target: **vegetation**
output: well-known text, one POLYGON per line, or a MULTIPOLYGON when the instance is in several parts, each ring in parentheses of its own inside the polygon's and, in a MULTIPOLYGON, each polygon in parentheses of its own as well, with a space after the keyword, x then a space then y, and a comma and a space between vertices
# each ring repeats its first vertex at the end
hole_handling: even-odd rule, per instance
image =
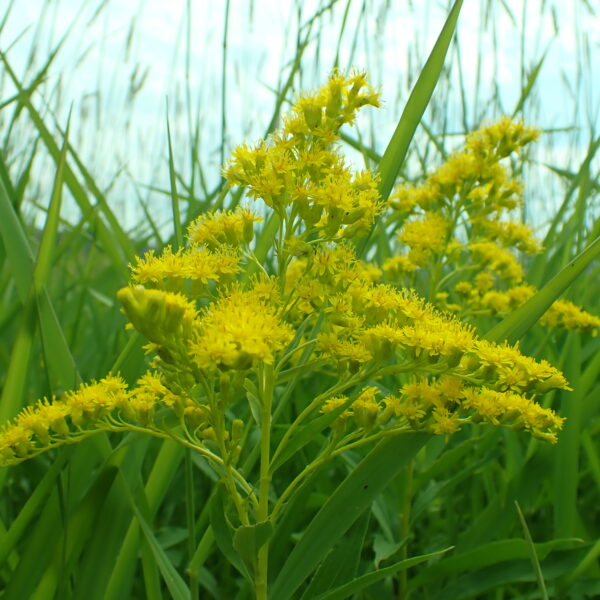
POLYGON ((321 89, 293 92, 307 46, 335 2, 317 11, 299 32, 305 36, 278 92, 269 132, 261 141, 234 148, 213 191, 194 182, 205 173, 193 143, 191 180, 180 171, 167 122, 169 191, 172 231, 167 241, 145 203, 145 223, 127 232, 71 141, 70 126, 53 133, 33 97, 55 55, 29 83, 18 78, 4 52, 0 56, 16 93, 1 104, 8 117, 0 174, 0 213, 3 348, 0 446, 2 590, 4 598, 516 598, 593 598, 600 594, 597 498, 600 487, 596 407, 599 384, 598 228, 593 162, 595 139, 578 171, 552 166, 565 185, 564 200, 541 241, 524 221, 532 202, 524 185, 533 145, 544 143, 539 131, 522 121, 544 58, 524 83, 515 113, 468 128, 450 151, 445 126, 437 133, 422 119, 441 85, 463 2, 456 0, 415 84, 391 139, 369 143, 351 127, 385 98, 361 71, 333 68, 321 89), (42 147, 54 163, 54 184, 47 208, 31 198, 38 182, 33 162, 42 147), (18 159, 11 138, 25 118, 35 136, 18 159), (80 221, 62 220, 63 189, 79 205, 80 221), (345 154, 344 143, 358 152, 365 165, 358 168, 345 154), (42 231, 35 229, 30 206, 46 214, 42 231), (427 136, 414 137, 420 124, 427 136))

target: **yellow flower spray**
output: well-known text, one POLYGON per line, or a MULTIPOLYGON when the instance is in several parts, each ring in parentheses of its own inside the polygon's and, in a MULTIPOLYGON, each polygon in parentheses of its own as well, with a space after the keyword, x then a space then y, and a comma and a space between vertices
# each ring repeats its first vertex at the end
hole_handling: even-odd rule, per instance
MULTIPOLYGON (((63 444, 74 443, 101 431, 137 431, 178 442, 205 457, 226 487, 234 512, 235 527, 269 524, 275 527, 291 496, 311 472, 338 455, 388 437, 416 431, 447 436, 472 423, 527 431, 537 438, 554 443, 564 420, 536 400, 551 389, 569 389, 564 376, 549 364, 524 356, 516 347, 485 342, 465 320, 479 311, 500 314, 523 302, 534 290, 522 283, 523 271, 513 249, 529 253, 539 250, 529 230, 502 217, 519 203, 520 188, 499 161, 536 137, 535 131, 506 119, 469 136, 466 144, 420 186, 402 186, 391 196, 389 219, 396 224, 400 252, 381 265, 359 258, 352 241, 368 233, 384 209, 374 172, 356 172, 347 164, 338 147, 340 126, 353 123, 359 108, 379 105, 379 97, 360 72, 347 76, 336 72, 321 90, 301 97, 271 137, 251 147, 244 145, 236 149, 222 172, 231 186, 243 186, 248 196, 265 204, 255 212, 248 206, 202 215, 188 227, 188 246, 175 252, 167 246, 159 256, 150 251, 132 266, 132 284, 117 293, 130 326, 147 339, 146 351, 151 358, 148 371, 130 388, 120 377, 112 375, 26 409, 0 432, 0 463, 12 465, 63 444), (300 429, 320 419, 313 438, 329 427, 327 442, 292 480, 273 487, 273 475, 294 450, 300 429), (298 389, 305 380, 320 391, 308 399, 283 430, 277 428, 290 397, 288 386, 298 389), (276 225, 271 252, 257 257, 253 234, 263 217, 276 225), (413 291, 426 273, 428 302, 413 291), (258 470, 248 457, 258 443, 258 470), (392 394, 380 382, 396 382, 392 394)), ((558 302, 544 319, 547 324, 596 332, 600 321, 568 303, 558 302)), ((268 540, 261 543, 256 557, 245 558, 259 600, 267 599, 268 540)))

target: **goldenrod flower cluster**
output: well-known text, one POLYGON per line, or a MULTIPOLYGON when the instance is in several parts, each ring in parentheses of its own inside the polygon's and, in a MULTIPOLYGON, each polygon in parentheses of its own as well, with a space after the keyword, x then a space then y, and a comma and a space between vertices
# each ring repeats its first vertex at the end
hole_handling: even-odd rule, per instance
POLYGON ((155 255, 153 250, 148 251, 143 258, 136 257, 136 264, 132 269, 132 280, 137 283, 151 285, 155 287, 177 291, 182 290, 186 282, 191 282, 190 291, 191 295, 198 297, 211 295, 210 291, 211 287, 217 284, 232 282, 241 269, 239 265, 240 257, 235 248, 221 247, 214 251, 202 246, 192 245, 186 249, 180 249, 174 254, 170 246, 165 247, 160 257, 155 255))
POLYGON ((245 186, 248 196, 261 200, 288 221, 287 229, 296 232, 302 224, 306 230, 314 227, 327 239, 344 237, 348 238, 367 233, 381 208, 376 179, 370 171, 354 172, 348 167, 336 146, 341 125, 353 123, 358 110, 364 105, 379 106, 379 95, 369 85, 364 74, 356 73, 350 76, 335 73, 324 88, 300 98, 283 121, 283 125, 267 139, 250 148, 246 144, 237 148, 223 171, 225 177, 231 184, 245 186))
MULTIPOLYGON (((539 136, 537 131, 505 117, 497 122, 468 135, 463 148, 455 152, 435 171, 418 185, 401 185, 390 197, 389 204, 393 211, 392 219, 397 225, 396 237, 400 243, 398 253, 385 260, 383 267, 387 280, 416 288, 425 279, 423 290, 440 309, 454 313, 466 319, 481 314, 503 315, 519 306, 536 293, 536 289, 524 282, 523 255, 539 253, 542 249, 530 228, 514 218, 513 211, 522 205, 522 185, 502 160, 519 151, 539 136)), ((563 328, 596 335, 600 325, 600 319, 569 302, 557 301, 540 321, 541 325, 563 328)))
MULTIPOLYGON (((475 286, 467 282, 461 282, 455 285, 455 291, 464 298, 464 303, 469 309, 478 314, 507 315, 536 294, 536 287, 526 284, 516 285, 504 291, 491 289, 491 284, 487 287, 475 286)), ((600 328, 600 318, 583 310, 572 302, 567 300, 556 300, 540 319, 539 323, 544 326, 575 331, 584 334, 597 335, 600 328)))
MULTIPOLYGON (((332 435, 339 447, 370 436, 417 430, 448 436, 467 423, 485 423, 530 431, 534 436, 553 442, 563 420, 536 402, 542 393, 568 385, 561 373, 545 362, 525 357, 518 348, 481 341, 472 327, 436 308, 403 284, 429 269, 431 283, 429 301, 451 307, 450 293, 468 308, 502 313, 525 300, 532 290, 522 283, 523 271, 511 247, 528 253, 539 250, 526 227, 499 218, 519 202, 520 186, 498 161, 536 137, 534 131, 506 119, 468 137, 465 149, 456 153, 419 187, 401 187, 390 200, 398 226, 397 241, 407 250, 382 265, 357 257, 352 238, 369 231, 382 208, 375 175, 369 171, 354 172, 345 162, 337 146, 340 126, 352 123, 361 106, 379 106, 378 94, 369 86, 364 75, 335 73, 321 91, 302 96, 268 140, 237 148, 223 171, 230 184, 244 186, 249 197, 265 203, 256 213, 245 207, 202 215, 189 225, 187 247, 147 253, 132 266, 132 283, 117 293, 130 326, 145 336, 151 369, 130 390, 120 378, 112 376, 26 409, 0 432, 0 463, 10 465, 60 444, 74 442, 98 431, 142 431, 190 446, 221 467, 234 498, 240 485, 249 498, 255 491, 234 468, 253 428, 263 431, 283 386, 308 376, 322 391, 314 398, 306 398, 306 408, 290 428, 298 427, 301 420, 332 412, 332 435), (277 231, 267 257, 255 255, 254 229, 261 220, 276 219, 277 231), (461 263, 472 276, 457 282, 446 273, 461 274, 461 263), (495 291, 499 278, 516 285, 504 292, 495 291), (395 386, 394 394, 384 393, 383 381, 395 386)), ((599 325, 592 319, 582 326, 583 312, 563 301, 546 317, 553 325, 592 331, 599 325)), ((248 518, 240 498, 237 504, 241 522, 248 518)))
POLYGON ((188 226, 188 238, 191 243, 213 249, 217 249, 225 245, 236 247, 252 242, 254 235, 254 224, 261 222, 262 218, 246 208, 238 207, 233 211, 226 211, 219 213, 212 213, 201 215, 188 226))
POLYGON ((228 368, 246 370, 260 362, 273 365, 275 354, 285 348, 293 337, 292 327, 278 318, 276 304, 277 288, 267 291, 266 296, 261 296, 261 288, 258 286, 246 291, 235 289, 206 309, 197 326, 197 335, 189 347, 194 363, 201 369, 211 370, 228 368))

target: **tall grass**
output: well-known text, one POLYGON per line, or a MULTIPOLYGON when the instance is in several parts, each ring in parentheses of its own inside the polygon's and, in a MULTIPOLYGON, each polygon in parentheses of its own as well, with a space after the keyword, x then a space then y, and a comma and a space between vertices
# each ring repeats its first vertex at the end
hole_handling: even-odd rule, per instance
MULTIPOLYGON (((298 90, 317 85, 335 65, 366 67, 388 100, 384 109, 345 133, 350 161, 379 168, 388 192, 397 176, 414 181, 449 154, 466 132, 498 114, 510 113, 545 130, 537 150, 519 157, 514 165, 526 182, 524 217, 544 235, 545 252, 528 264, 527 280, 555 295, 561 292, 596 314, 600 313, 599 262, 587 264, 573 281, 563 269, 600 235, 598 195, 598 98, 593 76, 596 52, 587 22, 596 15, 589 2, 574 2, 567 32, 563 3, 523 1, 521 11, 505 2, 483 2, 464 6, 450 49, 428 70, 422 71, 450 8, 415 3, 398 17, 395 2, 291 3, 274 50, 252 61, 258 21, 271 15, 264 3, 213 3, 206 15, 191 1, 183 9, 171 60, 152 66, 142 52, 144 19, 152 18, 152 4, 130 17, 113 2, 83 3, 80 15, 67 22, 57 3, 42 3, 39 18, 21 39, 13 1, 0 16, 0 332, 1 421, 35 398, 56 394, 113 370, 132 382, 144 370, 145 358, 135 339, 126 333, 114 292, 127 283, 128 263, 146 248, 180 244, 185 224, 205 210, 236 205, 240 195, 227 195, 218 167, 234 144, 266 134, 298 90), (574 61, 563 66, 555 49, 574 39, 574 61), (68 89, 85 72, 82 98, 73 98, 68 89), (205 17, 213 27, 205 37, 196 35, 196 21, 205 17), (548 101, 548 95, 562 98, 557 111, 548 101), (88 42, 93 32, 102 32, 98 42, 88 42), (436 87, 424 113, 420 110, 436 87)), ((321 536, 328 517, 345 511, 338 487, 357 485, 356 466, 363 456, 350 453, 330 471, 318 472, 294 500, 316 511, 326 505, 325 517, 311 524, 290 517, 272 543, 273 581, 281 569, 304 586, 304 598, 593 598, 599 596, 600 399, 600 339, 531 327, 521 342, 524 350, 563 369, 575 391, 557 393, 550 401, 568 421, 556 448, 494 430, 426 442, 412 474, 394 459, 407 449, 400 445, 364 464, 373 491, 327 541, 321 536), (292 539, 298 549, 292 562, 285 563, 292 539), (400 514, 410 504, 410 521, 400 514)), ((4 598, 74 598, 251 597, 222 544, 224 523, 212 470, 174 444, 131 434, 123 440, 103 435, 0 472, 0 586, 4 598)), ((538 317, 535 310, 505 323, 499 336, 521 338, 519 326, 538 317)), ((273 598, 301 596, 278 578, 273 598)), ((268 252, 268 222, 260 238, 268 252)))

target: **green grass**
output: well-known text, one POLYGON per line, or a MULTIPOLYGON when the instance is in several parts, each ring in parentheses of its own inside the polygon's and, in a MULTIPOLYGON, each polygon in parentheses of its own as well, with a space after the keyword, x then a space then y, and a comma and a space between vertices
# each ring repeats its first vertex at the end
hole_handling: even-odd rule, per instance
MULTIPOLYGON (((569 420, 555 447, 506 431, 474 430, 449 438, 396 440, 364 452, 350 452, 332 466, 318 470, 297 492, 271 540, 272 598, 487 598, 592 598, 600 596, 600 445, 600 339, 544 330, 534 324, 544 303, 542 295, 491 331, 491 337, 519 339, 525 352, 550 361, 565 372, 575 391, 557 393, 547 401, 569 420), (365 484, 369 490, 356 505, 351 503, 365 484), (402 524, 400 513, 408 504, 410 517, 402 524)), ((66 120, 71 101, 61 96, 58 56, 77 30, 57 26, 65 41, 41 47, 33 37, 32 59, 16 70, 6 22, 0 13, 0 92, 0 414, 2 422, 34 399, 55 394, 115 369, 131 382, 145 369, 145 356, 127 332, 114 293, 127 282, 129 261, 150 246, 180 245, 187 222, 208 208, 236 206, 240 194, 225 194, 217 163, 239 139, 231 139, 236 118, 228 109, 245 90, 238 89, 227 64, 239 59, 223 52, 219 82, 210 91, 218 127, 217 141, 208 142, 194 89, 188 81, 180 97, 170 98, 167 119, 163 106, 154 126, 161 144, 147 160, 162 176, 140 181, 109 154, 110 142, 93 117, 66 120), (137 204, 134 222, 123 219, 124 203, 137 204), (184 117, 173 121, 174 106, 181 106, 184 117), (89 149, 104 148, 102 157, 89 149)), ((122 438, 103 435, 0 472, 0 596, 7 599, 252 598, 237 549, 251 542, 234 540, 221 510, 221 492, 205 462, 173 444, 132 434, 122 438)), ((384 110, 345 133, 354 158, 382 172, 382 192, 388 195, 396 176, 413 180, 440 162, 468 130, 491 117, 512 112, 532 124, 540 123, 540 81, 549 68, 545 43, 531 49, 530 21, 504 3, 480 3, 482 25, 476 49, 462 44, 461 15, 452 41, 453 18, 429 62, 425 62, 441 27, 428 33, 431 43, 425 50, 415 34, 410 56, 397 57, 400 69, 387 70, 381 52, 397 33, 385 28, 387 4, 333 2, 290 23, 277 81, 270 88, 271 112, 256 127, 255 138, 273 129, 294 92, 320 83, 334 65, 367 67, 388 100, 384 110), (508 18, 521 41, 518 96, 506 99, 499 74, 489 88, 478 58, 474 74, 467 70, 465 55, 486 56, 496 66, 504 57, 498 20, 508 18), (322 58, 322 39, 335 40, 335 59, 322 58), (376 36, 375 13, 385 34, 376 36)), ((559 293, 600 314, 598 142, 594 105, 592 40, 582 24, 593 8, 579 1, 575 29, 582 47, 574 72, 557 73, 568 108, 559 123, 545 123, 539 151, 518 157, 515 165, 527 182, 525 217, 543 232, 545 252, 528 264, 527 280, 539 286, 550 301, 559 293)), ((144 80, 142 56, 124 63, 139 66, 121 124, 134 117, 144 80)), ((192 4, 188 4, 179 61, 191 73, 192 4)), ((372 232, 368 246, 384 256, 390 251, 384 228, 372 232)), ((257 242, 256 255, 268 256, 273 223, 266 221, 257 242)), ((552 19, 553 4, 528 2, 528 17, 552 19)), ((303 448, 281 466, 283 478, 297 471, 303 448)), ((232 43, 231 13, 216 44, 232 43)), ((301 406, 304 392, 289 386, 289 406, 301 406)), ((559 39, 563 25, 558 21, 547 42, 559 39)), ((111 90, 98 88, 98 98, 110 96, 111 90)), ((43 10, 38 27, 52 16, 43 10)), ((227 2, 222 11, 240 10, 227 2)), ((125 70, 111 74, 114 82, 125 70)))

